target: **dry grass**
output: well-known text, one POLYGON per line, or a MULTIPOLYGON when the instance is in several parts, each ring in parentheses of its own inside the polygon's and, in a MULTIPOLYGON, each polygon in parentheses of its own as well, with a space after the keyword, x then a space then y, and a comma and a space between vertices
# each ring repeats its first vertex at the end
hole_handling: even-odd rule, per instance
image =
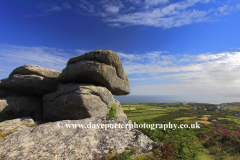
POLYGON ((210 122, 206 121, 195 121, 197 122, 207 124, 212 124, 210 122))
POLYGON ((199 119, 207 121, 210 116, 211 118, 211 115, 203 115, 203 118, 199 118, 199 119))
POLYGON ((195 119, 199 117, 183 117, 175 119, 176 120, 184 120, 195 119))

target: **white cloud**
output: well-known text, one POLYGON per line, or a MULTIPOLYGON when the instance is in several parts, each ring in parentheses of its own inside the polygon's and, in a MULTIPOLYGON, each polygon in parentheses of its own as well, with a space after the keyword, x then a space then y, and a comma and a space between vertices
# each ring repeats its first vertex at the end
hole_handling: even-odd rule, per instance
POLYGON ((148 26, 152 26, 162 28, 166 28, 177 27, 193 23, 206 22, 212 22, 217 21, 215 16, 225 15, 229 14, 233 7, 228 5, 224 5, 223 7, 213 8, 209 5, 207 6, 208 3, 217 1, 213 0, 181 0, 177 1, 163 0, 109 0, 102 0, 98 2, 94 3, 87 2, 86 0, 81 0, 78 6, 83 9, 95 16, 101 16, 102 20, 107 23, 111 26, 116 27, 124 27, 137 25, 148 26), (201 3, 207 7, 201 7, 201 11, 197 6, 201 3))
POLYGON ((110 1, 106 0, 102 0, 100 3, 104 6, 103 7, 107 13, 111 13, 115 14, 119 12, 120 10, 120 9, 124 8, 124 6, 122 2, 123 1, 118 0, 114 0, 110 1))
POLYGON ((50 11, 61 11, 62 9, 62 8, 58 6, 54 6, 51 8, 47 10, 50 11))
POLYGON ((223 7, 219 7, 218 10, 223 13, 223 12, 227 9, 228 5, 224 5, 223 7))
POLYGON ((79 4, 78 5, 79 7, 90 13, 95 13, 96 12, 96 8, 94 4, 91 3, 84 0, 81 0, 79 4))
POLYGON ((217 15, 226 15, 230 14, 231 10, 232 12, 233 7, 228 5, 224 5, 224 6, 218 8, 218 11, 221 13, 214 13, 217 15))
POLYGON ((205 11, 201 11, 193 9, 194 10, 185 10, 189 7, 194 6, 196 2, 192 1, 188 2, 183 2, 173 3, 167 6, 161 8, 151 9, 144 11, 137 12, 126 14, 116 16, 118 17, 110 18, 106 18, 105 22, 114 23, 119 23, 133 25, 138 25, 153 26, 157 27, 166 28, 175 27, 196 22, 200 22, 205 21, 209 19, 208 15, 211 11, 212 10, 205 11))
POLYGON ((154 5, 163 4, 168 2, 168 0, 145 0, 146 5, 147 4, 154 5))
POLYGON ((63 3, 62 6, 66 9, 71 9, 72 7, 67 3, 63 3))
POLYGON ((151 53, 141 54, 119 54, 121 60, 123 64, 125 70, 127 74, 131 75, 138 74, 143 75, 139 78, 130 78, 130 80, 138 80, 146 78, 153 80, 161 80, 165 79, 170 78, 180 81, 182 83, 194 83, 219 84, 223 84, 240 83, 240 52, 225 52, 221 53, 213 54, 209 53, 196 55, 169 55, 166 53, 159 54, 159 55, 151 53))
POLYGON ((110 13, 118 13, 120 9, 120 7, 116 6, 108 5, 106 5, 104 6, 106 11, 110 13))
POLYGON ((84 50, 78 49, 74 51, 76 52, 80 55, 84 54, 90 51, 91 50, 84 50))
POLYGON ((136 5, 140 5, 142 3, 141 0, 127 0, 130 2, 136 5))
MULTIPOLYGON (((134 95, 186 95, 190 97, 192 96, 205 99, 209 96, 222 97, 230 95, 239 95, 239 90, 235 89, 240 87, 240 52, 222 52, 224 53, 210 54, 211 53, 196 55, 175 55, 176 60, 169 61, 165 62, 160 56, 159 63, 149 63, 145 64, 141 62, 135 62, 123 63, 126 71, 132 82, 137 81, 142 84, 146 81, 151 80, 156 80, 164 84, 138 85, 131 87, 131 94, 134 95), (186 57, 191 60, 196 59, 196 61, 191 61, 186 64, 180 61, 181 57, 186 57), (174 82, 167 84, 165 83, 169 80, 173 80, 174 82), (161 62, 166 63, 164 67, 161 62), (142 76, 133 76, 136 74, 140 75, 142 76)), ((163 56, 167 57, 170 55, 165 55, 163 56)), ((172 58, 167 58, 170 60, 172 58)))
POLYGON ((239 9, 240 9, 240 3, 238 4, 237 4, 236 8, 239 9))

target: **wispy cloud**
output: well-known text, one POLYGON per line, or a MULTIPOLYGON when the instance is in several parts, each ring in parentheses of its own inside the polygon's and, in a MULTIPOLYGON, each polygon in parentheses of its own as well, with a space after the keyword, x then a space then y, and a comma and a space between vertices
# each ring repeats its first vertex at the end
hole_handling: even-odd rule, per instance
POLYGON ((62 7, 66 9, 72 9, 72 7, 67 3, 62 3, 62 7))
POLYGON ((78 49, 76 49, 75 52, 79 54, 77 55, 81 55, 86 53, 90 51, 91 50, 78 49))
POLYGON ((145 0, 145 3, 149 5, 154 5, 163 4, 169 2, 169 0, 145 0))
POLYGON ((34 10, 35 11, 24 16, 25 18, 32 17, 40 17, 45 16, 56 13, 63 11, 65 9, 72 9, 72 7, 67 3, 62 3, 58 4, 52 3, 42 3, 38 4, 34 10))
POLYGON ((235 8, 240 9, 240 3, 235 6, 237 7, 235 8))
POLYGON ((178 1, 162 0, 105 0, 95 1, 80 0, 72 2, 70 7, 70 2, 48 3, 43 3, 39 4, 37 10, 41 10, 33 15, 33 13, 24 17, 45 16, 51 14, 60 12, 66 9, 74 11, 84 15, 98 16, 104 22, 113 27, 143 26, 151 26, 155 27, 164 28, 178 27, 184 25, 195 23, 204 22, 213 22, 218 20, 219 16, 230 14, 232 10, 240 9, 240 4, 233 4, 233 2, 219 2, 215 0, 180 0, 178 1), (200 7, 204 5, 206 7, 200 7), (76 5, 71 5, 74 3, 76 5))
POLYGON ((103 21, 107 22, 110 26, 119 27, 124 27, 133 25, 154 26, 154 27, 167 28, 182 26, 182 25, 211 20, 212 15, 211 14, 213 9, 209 8, 206 10, 200 10, 193 8, 197 3, 201 3, 206 4, 210 2, 214 2, 214 0, 183 0, 178 2, 172 3, 168 0, 147 0, 143 1, 137 0, 138 1, 128 0, 123 1, 119 0, 112 0, 114 1, 103 0, 98 3, 92 4, 94 3, 86 2, 85 0, 81 0, 78 6, 93 15, 102 17, 103 21))
POLYGON ((14 45, 0 44, 0 68, 2 68, 0 71, 0 77, 3 78, 8 77, 12 70, 22 65, 29 64, 39 65, 40 66, 45 68, 54 69, 61 71, 64 69, 69 58, 70 58, 74 55, 70 53, 66 53, 64 50, 55 48, 43 47, 30 47, 18 46, 14 45))
POLYGON ((226 15, 230 14, 233 8, 233 7, 228 5, 224 5, 224 6, 218 8, 218 11, 221 13, 216 13, 217 15, 221 14, 219 15, 226 15))
POLYGON ((46 10, 49 12, 61 11, 62 9, 62 8, 58 6, 54 6, 46 10))

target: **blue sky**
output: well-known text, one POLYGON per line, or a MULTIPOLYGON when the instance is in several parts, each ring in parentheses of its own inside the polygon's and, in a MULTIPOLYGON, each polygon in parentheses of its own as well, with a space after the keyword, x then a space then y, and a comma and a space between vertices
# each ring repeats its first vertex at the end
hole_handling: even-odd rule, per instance
POLYGON ((129 77, 131 89, 131 95, 186 95, 205 98, 210 96, 225 97, 240 97, 240 81, 240 1, 236 0, 115 0, 73 0, 69 1, 63 0, 1 0, 0 5, 0 79, 5 78, 17 67, 26 64, 34 64, 42 67, 60 70, 64 69, 69 58, 94 50, 101 49, 113 50, 118 54, 129 77))

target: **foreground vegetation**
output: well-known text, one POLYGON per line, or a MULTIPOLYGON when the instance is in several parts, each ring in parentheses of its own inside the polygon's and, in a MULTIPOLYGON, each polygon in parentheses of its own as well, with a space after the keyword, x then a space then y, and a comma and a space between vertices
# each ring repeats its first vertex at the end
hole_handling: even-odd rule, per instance
POLYGON ((123 110, 132 121, 141 124, 168 124, 169 122, 172 124, 188 124, 189 126, 197 122, 201 124, 199 129, 175 129, 177 130, 170 129, 164 130, 159 128, 154 130, 144 128, 138 129, 154 141, 164 145, 154 150, 154 152, 147 155, 138 156, 133 158, 130 158, 137 150, 128 150, 120 154, 112 154, 112 151, 109 152, 107 159, 137 159, 141 160, 146 159, 200 159, 220 159, 234 160, 240 159, 240 127, 239 123, 240 116, 236 116, 236 112, 239 108, 235 106, 228 109, 224 108, 216 111, 210 104, 210 110, 196 110, 192 109, 193 106, 186 103, 170 103, 154 104, 147 103, 143 104, 122 104, 123 110), (215 120, 221 124, 215 124, 211 123, 211 120, 215 120))

